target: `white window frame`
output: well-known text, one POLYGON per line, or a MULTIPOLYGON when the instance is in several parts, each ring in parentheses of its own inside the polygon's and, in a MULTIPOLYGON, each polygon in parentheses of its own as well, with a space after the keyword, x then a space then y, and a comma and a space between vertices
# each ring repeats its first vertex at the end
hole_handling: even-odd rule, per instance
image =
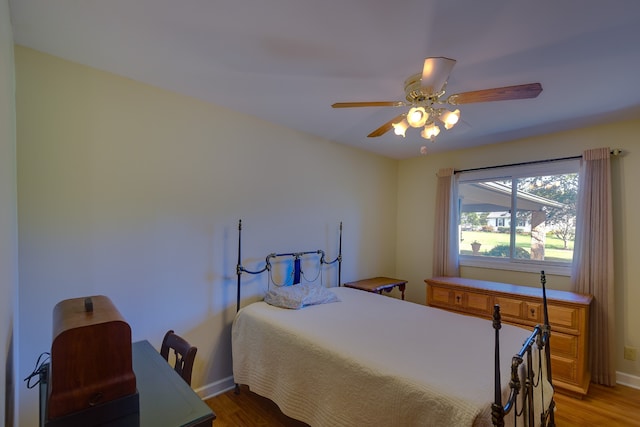
MULTIPOLYGON (((555 175, 575 173, 579 173, 580 159, 561 160, 499 167, 457 172, 456 185, 467 183, 483 181, 507 179, 515 180, 525 177, 555 175)), ((548 261, 524 260, 512 258, 501 258, 466 255, 459 254, 459 265, 464 266, 537 273, 542 270, 550 274, 571 276, 571 263, 565 263, 548 261)), ((516 194, 512 194, 512 211, 516 198, 516 194)), ((514 232, 512 227, 510 235, 514 232)), ((459 240, 459 235, 454 237, 459 240)))

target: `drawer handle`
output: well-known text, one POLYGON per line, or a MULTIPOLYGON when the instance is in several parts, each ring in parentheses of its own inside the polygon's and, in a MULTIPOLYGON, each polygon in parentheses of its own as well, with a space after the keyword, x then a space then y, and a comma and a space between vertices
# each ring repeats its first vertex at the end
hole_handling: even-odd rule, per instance
POLYGON ((457 303, 460 303, 461 297, 460 295, 457 295, 456 298, 457 303))

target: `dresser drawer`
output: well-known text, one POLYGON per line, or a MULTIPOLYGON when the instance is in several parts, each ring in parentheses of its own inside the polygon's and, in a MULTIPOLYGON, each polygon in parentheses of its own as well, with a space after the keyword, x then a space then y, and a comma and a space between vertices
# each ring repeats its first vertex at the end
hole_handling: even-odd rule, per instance
POLYGON ((506 297, 500 296, 494 296, 494 303, 500 306, 500 313, 503 318, 509 318, 516 319, 520 320, 523 316, 524 302, 520 299, 514 299, 506 297))
POLYGON ((500 296, 495 296, 494 298, 495 304, 500 304, 500 313, 505 320, 512 320, 520 323, 521 321, 537 323, 542 323, 542 304, 523 300, 500 296))
POLYGON ((431 305, 443 307, 449 307, 453 305, 453 291, 437 287, 431 287, 429 290, 429 299, 428 304, 431 305))
POLYGON ((460 311, 468 312, 487 316, 492 316, 492 297, 488 295, 484 294, 469 292, 454 290, 432 286, 428 292, 428 305, 460 311))
POLYGON ((552 354, 551 357, 551 362, 553 379, 556 379, 570 383, 576 383, 577 379, 577 361, 574 359, 569 359, 561 357, 556 356, 552 354))
POLYGON ((464 303, 465 307, 468 311, 489 316, 492 315, 493 310, 492 307, 492 299, 489 295, 470 292, 465 292, 464 298, 464 303))
POLYGON ((548 308, 549 322, 552 327, 552 331, 554 330, 554 326, 569 330, 577 334, 579 333, 579 313, 577 308, 548 304, 548 308))
POLYGON ((573 335, 569 335, 558 332, 551 332, 550 339, 550 346, 552 355, 561 356, 571 358, 578 358, 578 337, 573 335))

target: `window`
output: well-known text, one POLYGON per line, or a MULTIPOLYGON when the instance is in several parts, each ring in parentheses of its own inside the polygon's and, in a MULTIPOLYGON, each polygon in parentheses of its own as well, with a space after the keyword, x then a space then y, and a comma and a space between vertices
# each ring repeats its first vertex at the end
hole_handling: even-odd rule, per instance
POLYGON ((570 160, 491 169, 469 172, 461 172, 458 178, 459 238, 459 253, 461 265, 465 265, 526 271, 538 271, 542 268, 556 274, 569 274, 573 255, 576 219, 576 205, 578 190, 578 160, 570 160))

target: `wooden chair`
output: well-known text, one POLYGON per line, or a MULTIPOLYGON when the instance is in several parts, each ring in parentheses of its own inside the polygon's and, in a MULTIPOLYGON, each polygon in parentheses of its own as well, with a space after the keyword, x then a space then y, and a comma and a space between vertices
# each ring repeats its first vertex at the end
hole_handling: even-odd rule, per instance
POLYGON ((170 349, 174 351, 175 359, 174 370, 184 379, 187 384, 191 385, 191 379, 193 366, 197 349, 197 347, 193 346, 181 337, 175 334, 173 330, 169 330, 165 335, 161 347, 160 354, 170 365, 169 356, 170 349))

